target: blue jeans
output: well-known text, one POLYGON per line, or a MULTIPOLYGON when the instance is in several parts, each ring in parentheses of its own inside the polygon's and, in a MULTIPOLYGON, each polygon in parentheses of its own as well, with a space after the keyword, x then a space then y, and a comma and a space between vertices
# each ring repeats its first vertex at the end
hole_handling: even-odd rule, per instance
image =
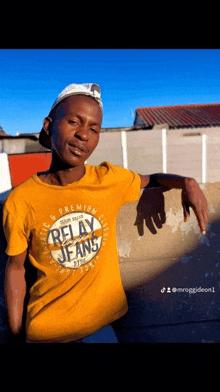
POLYGON ((118 343, 118 341, 114 331, 110 324, 104 327, 92 334, 83 338, 73 342, 74 343, 118 343))

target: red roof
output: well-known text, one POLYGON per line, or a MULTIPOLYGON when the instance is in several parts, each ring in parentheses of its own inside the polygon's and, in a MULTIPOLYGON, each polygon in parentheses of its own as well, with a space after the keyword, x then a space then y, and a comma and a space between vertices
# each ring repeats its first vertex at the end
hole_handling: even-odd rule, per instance
POLYGON ((168 124, 170 128, 188 127, 209 126, 216 126, 220 125, 220 106, 219 102, 214 104, 200 104, 190 105, 172 106, 154 107, 140 108, 136 109, 136 116, 134 125, 138 125, 144 121, 145 126, 151 128, 155 125, 163 124, 164 123, 168 124))

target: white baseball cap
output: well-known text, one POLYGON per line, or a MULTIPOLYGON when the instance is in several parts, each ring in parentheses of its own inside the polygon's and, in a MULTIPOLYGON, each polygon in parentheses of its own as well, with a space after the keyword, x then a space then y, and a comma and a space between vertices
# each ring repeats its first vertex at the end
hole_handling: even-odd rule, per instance
POLYGON ((102 110, 101 94, 101 90, 99 85, 93 83, 89 83, 87 84, 71 84, 64 88, 60 93, 56 99, 51 109, 51 110, 59 103, 64 99, 67 97, 74 95, 85 95, 93 97, 98 103, 102 110))
MULTIPOLYGON (((86 84, 71 84, 64 88, 60 93, 53 104, 50 111, 51 112, 61 101, 70 96, 77 95, 84 95, 89 96, 95 99, 99 105, 102 111, 103 107, 101 99, 101 90, 100 86, 94 83, 88 83, 86 84)), ((44 128, 42 128, 39 137, 39 141, 42 146, 51 149, 50 137, 45 132, 44 128)))

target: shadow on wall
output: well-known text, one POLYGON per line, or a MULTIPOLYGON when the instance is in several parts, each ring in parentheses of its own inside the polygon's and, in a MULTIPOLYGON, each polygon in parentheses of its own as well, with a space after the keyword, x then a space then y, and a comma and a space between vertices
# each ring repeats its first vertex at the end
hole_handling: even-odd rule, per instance
MULTIPOLYGON (((220 230, 220 218, 216 215, 211 217, 206 236, 200 234, 197 226, 193 226, 193 216, 190 220, 191 230, 187 233, 185 224, 182 225, 182 232, 177 233, 177 227, 183 219, 182 210, 176 211, 176 222, 172 219, 176 226, 172 233, 168 232, 168 224, 163 226, 165 222, 169 223, 171 219, 166 206, 166 217, 164 195, 161 189, 150 189, 143 193, 136 207, 137 213, 135 224, 138 234, 134 242, 138 248, 138 241, 146 241, 140 245, 146 249, 146 260, 137 258, 132 262, 132 251, 127 262, 124 257, 122 264, 129 266, 129 273, 134 269, 146 274, 147 253, 149 246, 152 257, 152 242, 158 238, 158 248, 154 247, 155 254, 152 263, 161 265, 161 274, 155 276, 141 287, 128 291, 127 295, 129 307, 128 313, 113 324, 116 333, 120 342, 150 343, 171 342, 220 342, 220 240, 219 236, 220 230), (190 244, 190 238, 195 236, 195 230, 198 239, 196 247, 190 244), (178 256, 178 250, 172 250, 173 246, 186 251, 178 256), (161 246, 161 233, 165 239, 165 243, 161 246), (187 250, 187 240, 190 245, 187 250), (176 253, 175 257, 169 256, 176 253)), ((166 201, 170 200, 169 191, 166 195, 166 201)))
POLYGON ((164 196, 163 193, 168 190, 160 186, 160 188, 151 188, 146 191, 148 192, 143 192, 138 202, 137 209, 137 215, 136 220, 134 224, 137 228, 139 236, 144 236, 144 227, 145 225, 152 234, 157 234, 157 229, 161 229, 166 221, 165 204, 164 196))

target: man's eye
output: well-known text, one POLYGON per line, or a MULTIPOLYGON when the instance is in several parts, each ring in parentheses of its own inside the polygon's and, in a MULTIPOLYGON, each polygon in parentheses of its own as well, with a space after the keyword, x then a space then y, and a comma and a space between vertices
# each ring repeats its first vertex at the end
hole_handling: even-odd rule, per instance
POLYGON ((77 122, 73 120, 69 120, 69 123, 74 125, 79 123, 77 123, 77 122))
POLYGON ((99 133, 97 129, 91 128, 91 130, 93 133, 97 133, 98 134, 99 133))

